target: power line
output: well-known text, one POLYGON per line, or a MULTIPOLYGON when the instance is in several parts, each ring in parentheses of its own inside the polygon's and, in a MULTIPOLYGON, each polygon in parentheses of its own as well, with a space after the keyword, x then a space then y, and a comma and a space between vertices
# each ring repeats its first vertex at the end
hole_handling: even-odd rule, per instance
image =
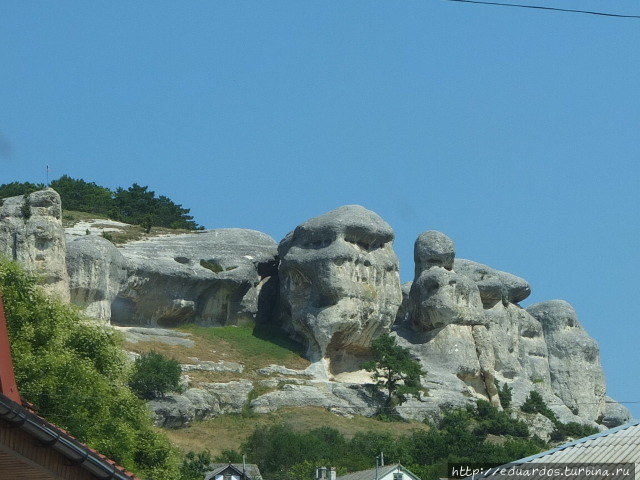
POLYGON ((640 15, 630 15, 610 13, 593 11, 572 9, 568 9, 553 7, 532 5, 504 3, 480 0, 446 0, 444 1, 463 3, 498 6, 522 8, 555 11, 570 13, 577 13, 601 16, 623 18, 627 18, 640 19, 640 15))

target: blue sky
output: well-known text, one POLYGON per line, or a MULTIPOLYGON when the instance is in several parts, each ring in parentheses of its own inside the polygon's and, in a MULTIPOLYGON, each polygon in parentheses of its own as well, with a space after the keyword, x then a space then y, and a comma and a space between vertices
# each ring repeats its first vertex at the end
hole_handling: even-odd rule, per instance
MULTIPOLYGON (((638 207, 640 127, 640 20, 453 3, 440 0, 321 2, 291 1, 257 2, 70 1, 48 2, 3 1, 0 7, 0 181, 44 181, 47 163, 54 179, 64 173, 111 187, 140 183, 185 205, 205 227, 244 227, 264 231, 278 240, 302 221, 344 204, 358 203, 377 212, 395 228, 403 280, 411 280, 413 243, 420 231, 441 229, 455 241, 459 255, 523 276, 531 282, 534 293, 522 305, 560 297, 572 303, 589 332, 600 342, 610 395, 624 401, 640 401, 637 307, 640 215, 638 207)), ((640 6, 630 0, 612 2, 559 0, 540 4, 640 15, 640 6)), ((638 416, 640 404, 628 406, 638 416)))

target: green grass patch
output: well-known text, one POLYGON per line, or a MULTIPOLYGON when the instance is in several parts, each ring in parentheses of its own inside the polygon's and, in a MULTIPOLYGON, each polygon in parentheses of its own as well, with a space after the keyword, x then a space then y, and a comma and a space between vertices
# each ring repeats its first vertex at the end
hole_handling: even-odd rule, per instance
POLYGON ((239 326, 209 327, 190 324, 179 327, 180 330, 204 339, 215 345, 219 345, 221 350, 233 355, 228 356, 242 362, 249 369, 254 369, 276 364, 298 369, 306 368, 311 363, 304 358, 302 345, 289 338, 286 333, 277 327, 254 324, 239 326))
POLYGON ((100 214, 84 212, 69 210, 62 210, 62 223, 65 228, 74 226, 77 223, 81 221, 88 221, 98 219, 108 219, 108 217, 100 214))

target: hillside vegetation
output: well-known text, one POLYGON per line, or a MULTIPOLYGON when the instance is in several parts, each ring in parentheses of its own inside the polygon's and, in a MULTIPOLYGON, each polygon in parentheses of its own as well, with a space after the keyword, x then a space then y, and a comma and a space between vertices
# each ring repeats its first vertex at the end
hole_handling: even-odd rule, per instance
POLYGON ((179 480, 181 457, 164 435, 155 430, 145 404, 134 395, 127 385, 129 371, 120 336, 112 330, 85 320, 74 307, 58 302, 43 293, 34 278, 28 275, 16 263, 0 258, 0 287, 4 298, 18 385, 23 397, 37 408, 39 413, 50 421, 67 430, 80 440, 145 478, 157 480, 179 480))
POLYGON ((501 464, 539 452, 548 446, 536 437, 530 438, 526 426, 485 402, 478 402, 478 406, 448 412, 437 426, 406 422, 387 422, 359 417, 338 420, 329 413, 318 409, 289 409, 267 417, 247 418, 240 416, 228 416, 201 423, 187 430, 170 432, 172 440, 185 448, 196 448, 198 439, 208 438, 212 457, 221 462, 240 462, 244 453, 248 461, 259 465, 265 478, 272 480, 309 480, 318 465, 334 466, 342 473, 374 468, 376 456, 383 452, 387 463, 402 463, 424 480, 434 480, 447 476, 447 463, 492 463, 501 464), (240 448, 228 447, 234 443, 240 448))

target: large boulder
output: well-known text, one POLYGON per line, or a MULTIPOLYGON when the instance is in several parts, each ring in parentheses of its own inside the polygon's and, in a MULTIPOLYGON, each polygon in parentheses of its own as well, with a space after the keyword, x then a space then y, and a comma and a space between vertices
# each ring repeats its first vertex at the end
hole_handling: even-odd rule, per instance
MULTIPOLYGON (((329 357, 335 370, 342 359, 366 352, 372 340, 389 329, 394 320, 402 299, 399 275, 398 259, 393 249, 394 232, 387 222, 375 213, 357 205, 348 205, 337 209, 303 223, 284 238, 279 247, 280 262, 280 308, 284 326, 307 345, 309 357, 313 360, 329 357)), ((357 369, 357 362, 351 366, 357 369)), ((345 360, 344 369, 349 362, 345 360)))
POLYGON ((67 240, 67 269, 69 273, 71 302, 84 308, 86 314, 97 319, 109 321, 111 317, 111 305, 126 278, 125 259, 121 252, 109 241, 101 236, 93 235, 69 236, 67 240))
POLYGON ((453 241, 446 235, 438 231, 431 230, 422 233, 415 242, 414 247, 415 277, 418 278, 421 272, 429 268, 436 266, 451 270, 453 267, 455 255, 455 247, 453 241))
POLYGON ((384 403, 384 395, 379 395, 362 385, 331 382, 316 382, 311 385, 299 385, 291 383, 285 383, 280 389, 265 393, 252 401, 250 405, 252 411, 259 413, 270 413, 285 407, 322 407, 338 415, 349 416, 357 415, 372 416, 377 412, 384 403))
POLYGON ((617 402, 610 397, 606 396, 605 399, 605 408, 604 415, 602 419, 602 424, 609 428, 612 428, 629 422, 632 418, 632 414, 627 407, 617 402))
POLYGON ((174 429, 187 427, 192 421, 210 419, 224 414, 241 413, 249 401, 249 394, 253 389, 253 385, 248 379, 223 383, 208 383, 202 384, 201 388, 190 388, 182 394, 170 394, 150 400, 147 404, 154 416, 154 423, 158 426, 174 429))
POLYGON ((595 420, 602 417, 605 411, 605 394, 606 388, 604 374, 600 361, 599 347, 597 343, 585 330, 579 321, 576 312, 570 304, 562 300, 554 300, 535 304, 527 308, 527 312, 539 321, 542 327, 549 354, 550 379, 553 390, 572 411, 584 418, 595 420))
POLYGON ((494 269, 486 265, 464 259, 455 259, 453 269, 457 272, 468 277, 476 283, 480 291, 481 297, 485 308, 490 308, 497 303, 501 301, 505 304, 510 302, 516 304, 525 299, 531 294, 531 287, 527 281, 512 274, 494 269))
POLYGON ((38 274, 45 290, 56 295, 65 301, 69 301, 69 281, 65 260, 66 245, 64 231, 61 220, 61 205, 60 196, 52 189, 48 188, 28 195, 5 198, 0 200, 0 253, 21 264, 27 269, 38 274))
POLYGON ((277 244, 271 237, 258 231, 242 229, 220 229, 191 234, 162 236, 126 244, 120 249, 127 263, 128 278, 112 305, 112 321, 121 324, 172 326, 185 322, 195 322, 207 325, 221 325, 240 324, 269 317, 276 296, 277 268, 277 244))

